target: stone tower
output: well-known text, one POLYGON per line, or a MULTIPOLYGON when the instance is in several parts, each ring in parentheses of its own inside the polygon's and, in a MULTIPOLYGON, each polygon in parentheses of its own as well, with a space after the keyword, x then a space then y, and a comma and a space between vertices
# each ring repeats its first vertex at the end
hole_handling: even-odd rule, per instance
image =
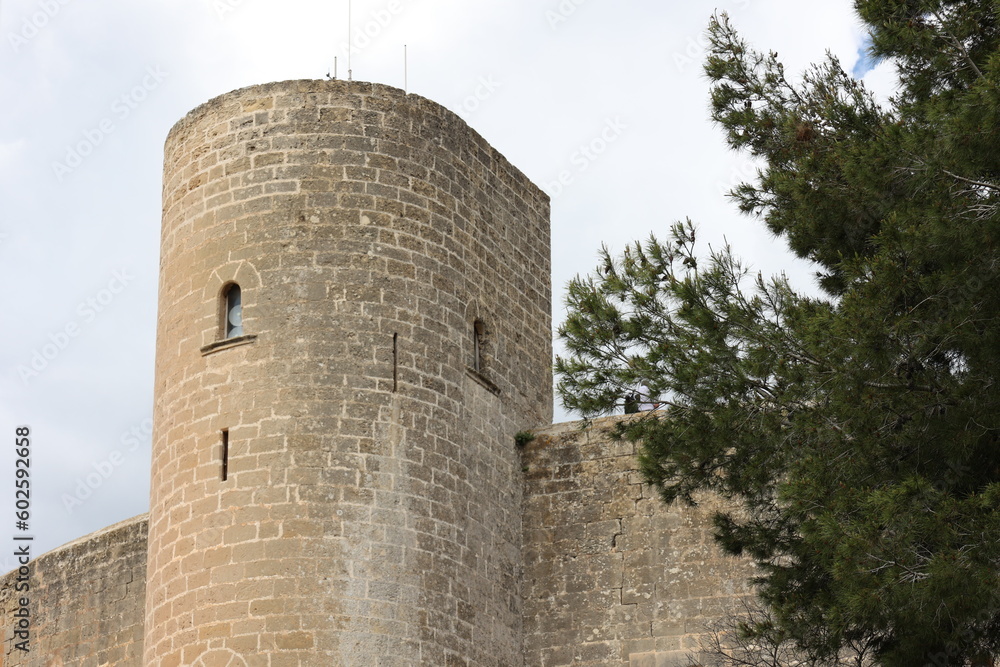
POLYGON ((521 464, 513 435, 551 421, 549 199, 453 113, 425 99, 385 86, 343 81, 293 81, 240 89, 201 105, 173 128, 166 143, 144 653, 145 666, 439 665, 508 666, 522 664, 521 464))

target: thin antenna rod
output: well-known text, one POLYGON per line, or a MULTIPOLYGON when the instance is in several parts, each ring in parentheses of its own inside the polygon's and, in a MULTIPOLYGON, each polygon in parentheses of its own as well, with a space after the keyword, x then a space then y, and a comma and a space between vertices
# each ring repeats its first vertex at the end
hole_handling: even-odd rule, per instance
POLYGON ((338 77, 338 65, 337 56, 335 56, 334 61, 334 75, 333 77, 335 81, 338 77))
POLYGON ((408 92, 408 69, 407 46, 408 45, 404 44, 404 92, 408 92))
POLYGON ((352 82, 352 67, 351 62, 352 50, 353 50, 351 41, 352 37, 352 1, 348 0, 348 43, 347 41, 348 48, 347 52, 348 58, 348 80, 352 82))

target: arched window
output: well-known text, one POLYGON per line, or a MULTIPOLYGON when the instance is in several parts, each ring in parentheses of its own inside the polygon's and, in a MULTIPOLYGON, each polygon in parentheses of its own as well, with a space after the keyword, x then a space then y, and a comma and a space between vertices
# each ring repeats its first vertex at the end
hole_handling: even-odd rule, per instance
POLYGON ((485 342, 486 330, 485 325, 482 320, 478 319, 474 321, 473 330, 473 369, 478 373, 482 373, 485 369, 485 342))
POLYGON ((222 330, 226 339, 243 336, 242 309, 241 290, 238 284, 232 283, 224 289, 222 301, 223 311, 223 325, 222 330))
POLYGON ((240 285, 234 282, 225 282, 217 294, 216 309, 217 326, 215 332, 204 332, 215 339, 200 348, 201 355, 211 354, 217 351, 255 342, 257 334, 246 334, 243 325, 242 300, 242 293, 240 285))

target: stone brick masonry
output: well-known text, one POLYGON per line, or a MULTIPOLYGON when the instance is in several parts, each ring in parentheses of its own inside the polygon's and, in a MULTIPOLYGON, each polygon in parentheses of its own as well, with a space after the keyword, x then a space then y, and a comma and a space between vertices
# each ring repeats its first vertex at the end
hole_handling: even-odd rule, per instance
MULTIPOLYGON (((697 508, 664 505, 638 477, 633 445, 610 440, 608 430, 617 418, 607 418, 584 430, 578 421, 537 430, 535 439, 522 450, 524 490, 523 658, 507 664, 528 667, 682 667, 699 663, 700 642, 707 627, 749 593, 745 582, 750 573, 748 565, 722 555, 711 540, 710 514, 716 504, 708 498, 697 508)), ((33 631, 38 641, 35 652, 25 657, 12 649, 11 626, 13 572, 0 582, 5 642, 1 665, 106 665, 140 667, 147 521, 142 516, 75 542, 36 560, 33 631)))
POLYGON ((343 81, 292 81, 235 91, 202 105, 174 127, 166 142, 144 661, 149 666, 180 667, 211 651, 235 651, 251 666, 509 665, 519 660, 522 614, 519 588, 521 487, 514 433, 552 420, 548 198, 454 114, 428 100, 385 86, 343 81), (220 321, 227 284, 241 285, 244 337, 226 342, 220 321), (224 437, 228 439, 228 479, 220 475, 224 437))
POLYGON ((695 509, 682 505, 666 506, 637 470, 635 445, 610 438, 610 429, 619 416, 597 420, 584 430, 578 421, 542 429, 526 447, 523 455, 526 484, 524 513, 525 587, 525 665, 544 667, 568 665, 594 667, 682 667, 700 663, 701 640, 710 626, 735 609, 738 598, 750 594, 746 581, 751 574, 748 563, 722 554, 713 542, 711 517, 719 501, 705 497, 695 509))
POLYGON ((662 667, 684 664, 706 622, 745 592, 742 566, 721 557, 710 542, 706 511, 665 507, 640 483, 631 446, 611 441, 602 429, 563 425, 544 429, 521 451, 514 434, 550 423, 552 399, 548 197, 455 115, 431 101, 385 86, 343 81, 291 81, 238 90, 203 104, 176 125, 166 140, 150 513, 68 545, 32 563, 33 652, 24 655, 12 645, 15 572, 0 580, 3 638, 0 666, 259 667, 533 667, 563 665, 662 667), (243 332, 227 333, 225 309, 232 284, 240 287, 243 332))
POLYGON ((137 666, 142 664, 143 610, 145 596, 146 540, 147 525, 145 515, 115 525, 65 545, 44 555, 30 566, 30 652, 25 653, 14 648, 13 627, 18 598, 26 594, 16 591, 17 570, 0 579, 0 609, 4 642, 0 660, 1 667, 43 667, 121 665, 137 666))

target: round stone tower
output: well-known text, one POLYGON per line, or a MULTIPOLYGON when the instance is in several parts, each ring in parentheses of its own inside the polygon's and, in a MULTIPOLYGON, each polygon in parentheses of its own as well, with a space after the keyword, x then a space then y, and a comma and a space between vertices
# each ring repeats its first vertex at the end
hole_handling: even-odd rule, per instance
POLYGON ((430 665, 522 665, 520 465, 514 434, 551 421, 549 199, 457 116, 431 101, 390 87, 345 81, 292 81, 240 89, 201 105, 173 128, 166 143, 145 637, 145 665, 347 666, 430 665))

